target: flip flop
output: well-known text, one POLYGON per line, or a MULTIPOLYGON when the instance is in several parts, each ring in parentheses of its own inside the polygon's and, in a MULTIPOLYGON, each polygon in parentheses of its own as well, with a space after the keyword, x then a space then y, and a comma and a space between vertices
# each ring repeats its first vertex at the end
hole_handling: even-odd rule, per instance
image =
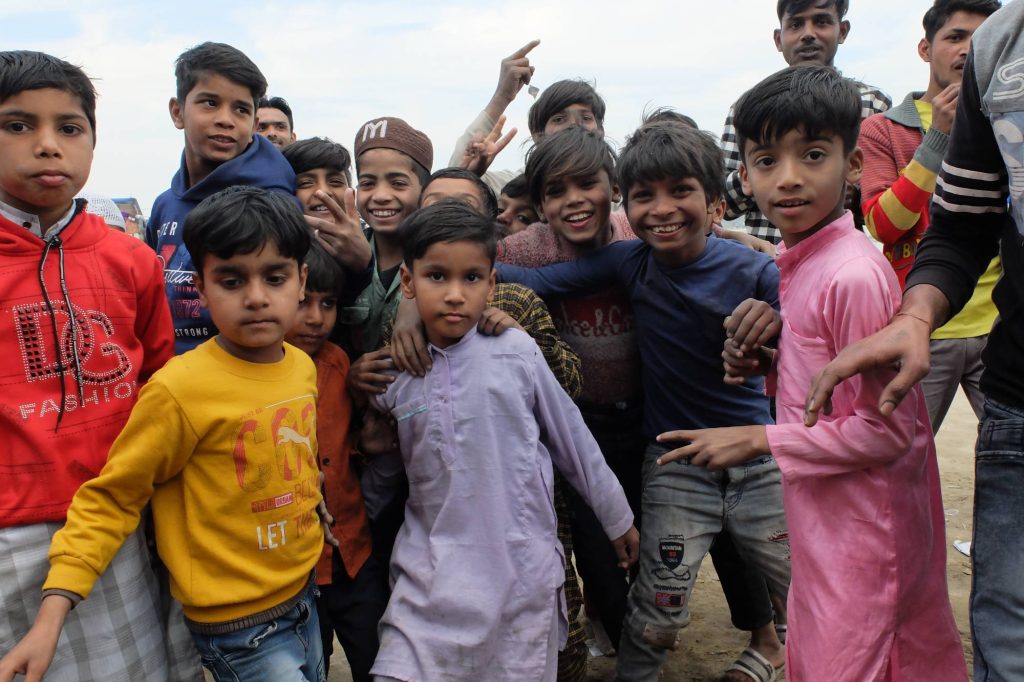
POLYGON ((738 672, 750 678, 756 682, 774 682, 780 679, 784 671, 785 663, 777 668, 755 649, 748 646, 725 672, 738 672))

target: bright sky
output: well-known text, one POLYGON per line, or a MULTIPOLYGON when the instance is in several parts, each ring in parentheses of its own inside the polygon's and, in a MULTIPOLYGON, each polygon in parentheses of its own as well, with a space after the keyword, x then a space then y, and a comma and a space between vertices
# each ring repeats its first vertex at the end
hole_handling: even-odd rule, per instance
MULTIPOLYGON (((174 93, 173 61, 184 49, 207 40, 231 43, 254 60, 269 80, 269 95, 283 96, 293 107, 298 137, 328 136, 350 148, 357 128, 368 119, 385 115, 400 116, 430 136, 435 147, 435 169, 445 165, 457 138, 488 100, 496 84, 500 60, 534 37, 543 41, 529 56, 536 69, 533 83, 541 88, 561 78, 580 77, 593 81, 608 105, 605 127, 609 139, 618 145, 639 123, 646 107, 671 106, 694 117, 702 127, 719 134, 729 105, 747 88, 785 65, 771 38, 778 23, 773 0, 642 0, 635 2, 596 0, 458 0, 350 2, 299 0, 269 2, 205 0, 154 2, 35 0, 29 3, 0 0, 0 44, 5 49, 39 49, 83 66, 98 86, 98 145, 87 191, 116 196, 136 196, 146 212, 178 168, 184 139, 168 117, 167 102, 174 93)), ((840 49, 835 63, 845 74, 883 88, 895 101, 927 85, 928 70, 916 54, 922 17, 932 0, 851 0, 851 35, 840 49)), ((524 90, 506 113, 521 133, 496 161, 495 168, 519 168, 527 139, 526 113, 532 100, 524 90)))

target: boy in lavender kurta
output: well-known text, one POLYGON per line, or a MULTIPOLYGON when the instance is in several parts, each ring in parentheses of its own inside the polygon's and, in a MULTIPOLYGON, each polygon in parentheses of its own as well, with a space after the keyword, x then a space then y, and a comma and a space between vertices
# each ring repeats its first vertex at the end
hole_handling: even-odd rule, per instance
MULTIPOLYGON (((662 440, 690 441, 661 460, 690 457, 693 463, 719 469, 767 452, 773 453, 782 471, 792 555, 787 670, 788 681, 895 680, 964 681, 967 677, 959 634, 951 613, 945 570, 944 518, 934 443, 922 394, 916 386, 887 419, 876 410, 880 393, 895 371, 870 372, 841 384, 832 397, 831 411, 812 430, 803 426, 804 398, 812 377, 844 347, 882 328, 899 311, 900 291, 892 270, 882 255, 854 228, 851 214, 844 210, 845 185, 858 180, 863 160, 856 143, 861 109, 856 91, 833 70, 825 67, 798 67, 774 74, 746 94, 738 104, 735 120, 744 157, 740 172, 745 188, 784 237, 777 261, 780 269, 781 336, 770 379, 777 385, 778 425, 663 433, 662 440)), ((726 343, 727 375, 736 378, 772 364, 771 353, 740 341, 753 321, 739 311, 728 323, 735 336, 726 343)))
POLYGON ((475 329, 494 284, 495 229, 491 222, 460 202, 446 200, 412 214, 401 226, 404 260, 401 272, 403 295, 415 300, 430 343, 433 367, 425 377, 402 374, 374 404, 395 418, 410 490, 402 529, 397 538, 391 564, 392 596, 380 626, 381 648, 371 673, 381 680, 555 681, 558 649, 564 644, 567 624, 562 591, 564 560, 556 536, 552 462, 592 507, 626 568, 636 559, 639 539, 626 498, 574 405, 553 376, 534 340, 515 328, 495 337, 479 335, 475 329))

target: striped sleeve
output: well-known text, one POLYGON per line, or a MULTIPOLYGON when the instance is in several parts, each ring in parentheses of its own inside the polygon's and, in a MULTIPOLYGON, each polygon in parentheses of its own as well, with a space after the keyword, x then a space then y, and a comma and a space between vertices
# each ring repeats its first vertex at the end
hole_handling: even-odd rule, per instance
POLYGON ((981 100, 976 79, 972 51, 965 66, 960 96, 948 150, 939 174, 931 210, 931 225, 918 249, 914 267, 908 277, 907 288, 920 284, 931 284, 943 291, 950 303, 950 316, 955 315, 968 301, 980 276, 998 251, 1001 230, 1007 218, 1008 183, 1005 168, 990 122, 981 109, 981 100))
POLYGON ((866 227, 875 238, 885 244, 892 245, 906 237, 906 233, 920 222, 922 214, 927 211, 935 187, 938 167, 946 146, 947 136, 936 130, 930 130, 909 163, 903 169, 896 166, 897 150, 893 147, 898 143, 886 133, 886 120, 883 115, 877 113, 863 123, 858 143, 864 154, 864 167, 861 185, 863 200, 862 205, 866 227), (941 151, 933 152, 934 146, 941 146, 941 151))

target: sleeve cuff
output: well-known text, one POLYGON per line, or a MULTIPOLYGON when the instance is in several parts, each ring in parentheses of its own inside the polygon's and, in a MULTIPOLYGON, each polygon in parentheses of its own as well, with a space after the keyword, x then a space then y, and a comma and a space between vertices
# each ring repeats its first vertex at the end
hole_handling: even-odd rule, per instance
POLYGON ((56 588, 52 588, 48 589, 43 589, 42 596, 45 600, 45 598, 52 595, 66 597, 71 603, 71 608, 74 609, 84 598, 76 593, 67 590, 56 588))
POLYGON ((940 170, 942 161, 946 153, 949 143, 949 136, 932 127, 925 135, 913 158, 930 171, 937 174, 940 170))

